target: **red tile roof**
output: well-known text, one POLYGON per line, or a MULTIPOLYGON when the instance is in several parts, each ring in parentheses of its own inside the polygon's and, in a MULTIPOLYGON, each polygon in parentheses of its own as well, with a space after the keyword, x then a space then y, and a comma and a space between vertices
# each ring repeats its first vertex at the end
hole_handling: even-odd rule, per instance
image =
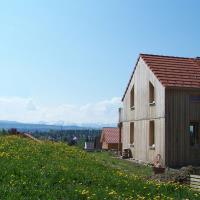
POLYGON ((119 128, 103 128, 102 131, 101 138, 101 142, 112 143, 119 143, 119 128))
MULTIPOLYGON (((177 57, 169 56, 156 55, 146 54, 140 54, 139 58, 142 58, 143 60, 155 75, 164 87, 172 87, 193 88, 200 88, 200 57, 194 58, 177 57)), ((124 95, 122 99, 123 100, 127 91, 129 85, 131 80, 129 80, 129 83, 127 87, 124 95)), ((131 77, 131 79, 134 73, 134 71, 131 77)))

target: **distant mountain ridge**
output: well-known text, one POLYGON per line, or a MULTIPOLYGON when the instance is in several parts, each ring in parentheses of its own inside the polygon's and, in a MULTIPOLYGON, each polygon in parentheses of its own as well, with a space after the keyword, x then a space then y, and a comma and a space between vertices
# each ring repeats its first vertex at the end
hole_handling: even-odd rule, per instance
POLYGON ((94 129, 100 129, 103 127, 112 127, 117 126, 114 124, 97 124, 93 123, 89 124, 74 124, 64 125, 57 123, 59 124, 53 123, 55 124, 49 124, 45 122, 37 123, 25 123, 14 121, 0 120, 0 129, 4 129, 9 130, 7 129, 15 128, 21 131, 40 131, 59 130, 75 130, 94 129))

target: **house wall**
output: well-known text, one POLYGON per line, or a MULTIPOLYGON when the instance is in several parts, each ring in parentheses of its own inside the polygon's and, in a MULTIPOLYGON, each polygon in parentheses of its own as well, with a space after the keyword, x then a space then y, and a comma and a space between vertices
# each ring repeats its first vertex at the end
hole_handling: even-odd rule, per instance
POLYGON ((138 62, 132 79, 123 101, 123 108, 121 111, 121 117, 123 116, 122 123, 123 121, 122 132, 122 137, 123 149, 129 148, 132 150, 133 158, 137 160, 141 160, 145 162, 152 162, 155 157, 158 153, 161 154, 164 163, 165 159, 165 105, 165 89, 149 68, 146 65, 142 59, 140 58, 138 62), (149 121, 154 119, 155 123, 155 150, 151 150, 149 147, 149 121), (149 104, 149 80, 154 85, 155 93, 155 105, 151 106, 149 104), (130 104, 130 93, 133 85, 134 85, 135 95, 135 109, 131 111, 130 104), (130 122, 134 122, 134 147, 131 147, 130 142, 130 122))
POLYGON ((190 95, 200 95, 200 89, 196 90, 192 89, 166 89, 166 97, 165 95, 166 101, 166 162, 168 166, 180 166, 184 165, 193 164, 200 165, 200 146, 198 147, 190 146, 189 127, 189 121, 195 121, 200 122, 200 103, 196 102, 190 102, 190 95))
POLYGON ((104 140, 102 143, 102 149, 108 149, 108 142, 107 144, 104 140))
POLYGON ((115 143, 111 143, 103 142, 102 145, 102 149, 107 150, 111 149, 110 150, 112 149, 115 150, 113 149, 118 150, 118 147, 120 151, 121 149, 122 144, 115 143))
POLYGON ((109 143, 108 145, 108 149, 112 150, 110 149, 114 150, 118 150, 118 146, 120 150, 121 144, 120 145, 117 143, 109 143))

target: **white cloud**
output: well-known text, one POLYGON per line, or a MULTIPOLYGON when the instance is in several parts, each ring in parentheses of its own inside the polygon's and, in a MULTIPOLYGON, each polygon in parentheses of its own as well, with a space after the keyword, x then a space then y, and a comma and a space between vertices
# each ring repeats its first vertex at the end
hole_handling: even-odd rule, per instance
POLYGON ((91 103, 81 106, 65 104, 49 107, 51 106, 46 106, 40 105, 35 103, 33 99, 29 98, 25 98, 15 97, 10 98, 0 97, 0 120, 13 120, 23 122, 31 122, 36 123, 42 121, 53 123, 58 122, 66 124, 71 123, 116 123, 118 120, 118 109, 121 105, 120 98, 116 97, 109 100, 102 101, 95 103, 91 103))

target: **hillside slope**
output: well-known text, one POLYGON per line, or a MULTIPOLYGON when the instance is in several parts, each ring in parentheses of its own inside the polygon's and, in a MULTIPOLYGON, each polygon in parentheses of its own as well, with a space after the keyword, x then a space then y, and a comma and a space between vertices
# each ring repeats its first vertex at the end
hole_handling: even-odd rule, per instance
POLYGON ((127 173, 123 170, 104 164, 98 154, 88 154, 83 151, 73 147, 69 147, 61 143, 53 143, 47 142, 37 143, 28 139, 22 138, 15 136, 5 136, 0 138, 0 199, 54 199, 76 200, 87 199, 144 199, 200 199, 200 195, 195 193, 184 187, 172 184, 161 184, 151 181, 146 181, 133 174, 127 173))

